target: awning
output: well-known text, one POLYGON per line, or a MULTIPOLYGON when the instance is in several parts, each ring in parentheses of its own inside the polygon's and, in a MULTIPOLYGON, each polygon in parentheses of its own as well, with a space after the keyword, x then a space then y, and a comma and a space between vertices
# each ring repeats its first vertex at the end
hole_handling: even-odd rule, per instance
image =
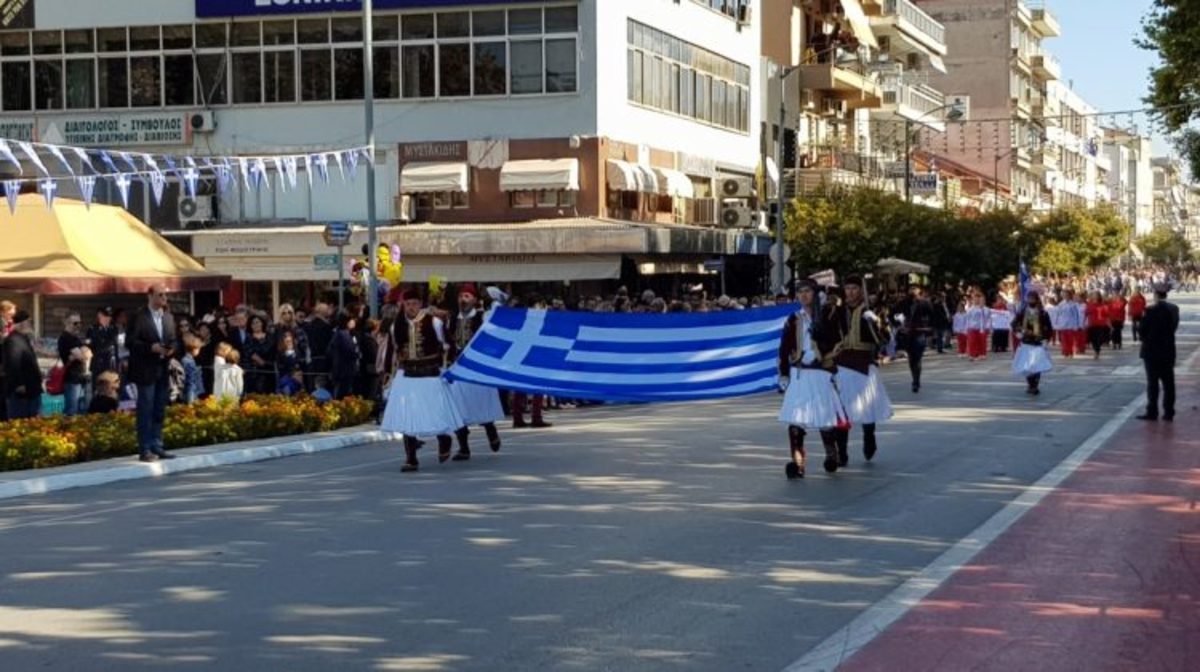
POLYGON ((883 274, 907 274, 911 273, 920 274, 928 274, 931 268, 927 265, 895 258, 888 258, 878 261, 876 268, 883 274))
POLYGON ((694 186, 690 178, 682 172, 671 169, 655 168, 654 170, 658 179, 658 191, 662 194, 684 198, 695 198, 695 191, 694 186))
POLYGON ((468 192, 468 165, 464 163, 422 162, 404 165, 401 175, 401 193, 447 192, 468 192))
POLYGON ((531 160, 507 161, 500 171, 500 187, 502 191, 579 190, 579 161, 573 159, 531 160))
POLYGON ((935 70, 943 74, 947 74, 948 70, 942 57, 937 54, 929 54, 929 65, 935 70))
POLYGON ((123 208, 94 204, 88 209, 83 202, 64 198, 57 198, 50 210, 40 194, 19 195, 15 212, 0 208, 0 231, 4 231, 4 243, 0 247, 0 289, 45 294, 144 294, 151 284, 160 286, 169 291, 219 290, 228 284, 229 276, 210 272, 123 208))
POLYGON ((653 169, 643 165, 620 160, 610 159, 607 164, 606 173, 609 188, 618 191, 631 191, 649 193, 659 193, 661 185, 658 178, 653 169))
POLYGON ((865 45, 879 49, 878 42, 871 27, 868 19, 861 5, 859 0, 840 0, 847 19, 856 38, 865 45))
POLYGON ((705 268, 705 258, 670 257, 659 255, 636 255, 632 258, 637 267, 639 274, 643 276, 658 275, 710 275, 716 273, 705 268))

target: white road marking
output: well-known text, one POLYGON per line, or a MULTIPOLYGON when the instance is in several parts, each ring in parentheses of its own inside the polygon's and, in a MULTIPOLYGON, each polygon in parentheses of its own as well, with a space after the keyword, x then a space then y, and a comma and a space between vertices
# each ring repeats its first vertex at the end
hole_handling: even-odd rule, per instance
MULTIPOLYGON (((1038 504, 1105 444, 1146 402, 1145 394, 1140 394, 1084 442, 1064 460, 983 524, 958 542, 921 571, 786 668, 783 672, 825 672, 833 670, 867 645, 964 566, 1038 504)), ((1200 355, 1198 350, 1191 355, 1182 369, 1188 372, 1200 355)))

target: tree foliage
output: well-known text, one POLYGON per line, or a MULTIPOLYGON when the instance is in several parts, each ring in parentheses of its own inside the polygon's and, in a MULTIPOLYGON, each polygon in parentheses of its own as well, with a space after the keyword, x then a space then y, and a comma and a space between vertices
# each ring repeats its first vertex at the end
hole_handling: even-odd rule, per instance
POLYGON ((1194 132, 1184 130, 1192 120, 1200 118, 1200 46, 1200 0, 1154 0, 1150 11, 1143 21, 1143 37, 1137 41, 1138 46, 1158 53, 1161 63, 1150 71, 1151 89, 1144 102, 1156 108, 1156 116, 1169 132, 1184 131, 1177 141, 1177 146, 1193 167, 1193 174, 1200 165, 1200 140, 1194 132))
POLYGON ((1182 259, 1192 259, 1193 251, 1190 243, 1182 233, 1168 227, 1159 227, 1137 241, 1138 246, 1150 261, 1157 263, 1169 263, 1176 262, 1182 259))
POLYGON ((936 209, 906 203, 896 195, 867 188, 800 197, 792 203, 787 215, 786 237, 793 250, 792 258, 803 275, 830 267, 842 273, 870 271, 881 258, 897 257, 930 265, 934 282, 962 282, 992 286, 1017 271, 1020 258, 1035 260, 1035 270, 1071 272, 1099 266, 1124 251, 1128 228, 1115 212, 1108 208, 1059 210, 1035 224, 1024 211, 1002 210, 979 215, 936 209))

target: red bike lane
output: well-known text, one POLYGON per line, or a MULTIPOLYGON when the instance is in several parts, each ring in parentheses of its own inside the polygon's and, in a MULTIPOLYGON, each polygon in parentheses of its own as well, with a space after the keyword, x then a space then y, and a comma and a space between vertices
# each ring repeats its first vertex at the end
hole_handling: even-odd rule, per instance
POLYGON ((1100 451, 962 569, 837 669, 851 671, 958 671, 1157 670, 1200 671, 1200 410, 1200 366, 1194 366, 1177 380, 1180 394, 1175 423, 1128 421, 1100 451))

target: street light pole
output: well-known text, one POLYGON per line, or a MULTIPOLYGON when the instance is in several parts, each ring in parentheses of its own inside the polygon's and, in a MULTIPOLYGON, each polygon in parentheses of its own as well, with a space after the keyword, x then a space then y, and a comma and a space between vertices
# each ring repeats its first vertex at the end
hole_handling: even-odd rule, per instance
POLYGON ((773 269, 774 279, 774 296, 784 292, 785 286, 784 224, 785 206, 783 190, 784 132, 786 121, 786 79, 793 68, 781 68, 779 73, 780 85, 780 98, 779 121, 777 132, 776 163, 779 176, 776 187, 777 213, 775 236, 775 244, 778 255, 773 269))
POLYGON ((364 60, 364 87, 365 127, 368 155, 366 170, 366 183, 369 274, 368 297, 369 315, 373 318, 379 317, 378 274, 378 239, 377 228, 375 166, 374 87, 373 19, 373 0, 363 0, 364 60))
POLYGON ((905 163, 904 180, 904 191, 906 203, 912 203, 911 192, 911 181, 912 173, 911 168, 912 164, 911 155, 911 120, 905 118, 905 126, 904 130, 905 136, 905 146, 904 159, 905 163))

